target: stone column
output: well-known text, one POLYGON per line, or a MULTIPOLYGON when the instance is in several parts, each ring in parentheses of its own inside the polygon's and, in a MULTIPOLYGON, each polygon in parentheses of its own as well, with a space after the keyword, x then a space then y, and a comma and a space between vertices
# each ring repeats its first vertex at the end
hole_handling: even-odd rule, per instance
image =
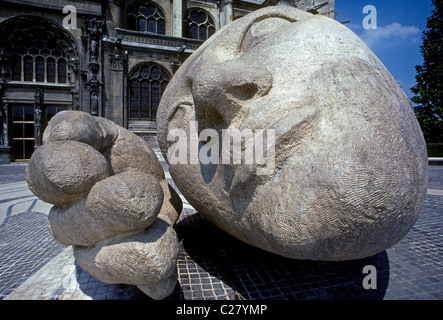
POLYGON ((7 134, 8 136, 8 132, 4 130, 5 126, 7 129, 7 117, 8 111, 7 113, 7 108, 4 107, 3 102, 4 81, 3 78, 0 78, 0 146, 8 146, 8 143, 9 145, 7 134))
POLYGON ((117 28, 121 28, 121 11, 122 1, 118 0, 110 0, 108 1, 109 5, 109 19, 106 20, 107 27, 111 37, 114 37, 115 35, 114 29, 117 27, 117 28))
POLYGON ((112 92, 109 96, 109 101, 111 104, 111 108, 106 112, 105 116, 119 125, 127 128, 127 105, 125 101, 125 83, 128 57, 127 52, 117 45, 114 49, 112 54, 109 55, 110 71, 111 69, 109 83, 112 92))
POLYGON ((44 96, 43 89, 37 87, 35 91, 34 100, 34 136, 35 138, 34 149, 36 149, 41 146, 42 142, 42 113, 44 100, 44 96))
POLYGON ((233 0, 223 0, 222 5, 222 16, 221 27, 222 27, 228 24, 233 21, 233 6, 232 4, 233 0))
POLYGON ((182 6, 182 1, 184 0, 173 0, 173 13, 172 32, 172 36, 178 37, 182 37, 183 36, 182 25, 183 27, 182 6))
POLYGON ((102 78, 102 36, 102 29, 105 23, 104 19, 96 18, 86 18, 85 23, 86 27, 82 29, 83 33, 82 37, 84 44, 88 50, 88 56, 89 60, 88 69, 88 79, 86 83, 86 87, 88 94, 86 101, 89 108, 86 108, 91 115, 98 116, 102 116, 103 112, 102 107, 102 88, 103 84, 101 80, 102 78))
POLYGON ((71 89, 71 92, 70 90, 72 97, 72 103, 70 107, 69 108, 70 110, 79 111, 80 109, 80 97, 79 90, 77 89, 71 89))
POLYGON ((6 106, 1 106, 0 109, 0 147, 3 146, 8 146, 9 142, 8 140, 7 123, 7 118, 8 112, 7 108, 4 107, 6 106))
POLYGON ((6 153, 3 149, 9 148, 8 129, 8 105, 3 103, 3 96, 6 89, 6 85, 7 63, 6 55, 2 52, 0 52, 0 148, 3 148, 0 151, 0 163, 5 163, 9 163, 9 160, 6 162, 6 157, 3 157, 3 154, 6 153))
POLYGON ((8 115, 8 104, 1 105, 1 96, 0 98, 0 103, 1 107, 0 112, 0 130, 1 128, 0 137, 0 164, 6 164, 10 163, 11 159, 11 148, 9 145, 9 139, 8 134, 9 136, 8 124, 9 120, 8 115))

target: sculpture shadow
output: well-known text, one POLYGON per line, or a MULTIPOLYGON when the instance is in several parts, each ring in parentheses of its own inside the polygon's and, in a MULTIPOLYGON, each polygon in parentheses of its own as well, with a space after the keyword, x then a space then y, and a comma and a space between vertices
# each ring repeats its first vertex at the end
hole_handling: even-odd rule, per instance
POLYGON ((134 285, 120 284, 107 284, 100 281, 90 275, 80 267, 76 261, 74 262, 75 270, 75 278, 78 285, 78 289, 82 291, 83 295, 87 296, 95 300, 152 300, 134 285))
MULTIPOLYGON (((84 295, 96 300, 153 300, 144 293, 135 285, 123 284, 107 284, 100 281, 90 275, 80 267, 76 261, 74 262, 75 272, 75 277, 79 290, 81 290, 84 295)), ((173 300, 181 300, 183 297, 183 291, 178 281, 173 293, 166 299, 173 300)))
POLYGON ((363 259, 348 261, 332 262, 288 259, 265 251, 246 244, 228 234, 212 224, 199 214, 194 213, 180 219, 176 226, 176 231, 187 253, 202 269, 231 287, 242 299, 253 300, 293 300, 379 300, 384 298, 389 281, 389 263, 386 251, 363 259), (373 265, 376 269, 376 289, 365 289, 363 285, 364 278, 372 274, 362 272, 366 265, 373 265))

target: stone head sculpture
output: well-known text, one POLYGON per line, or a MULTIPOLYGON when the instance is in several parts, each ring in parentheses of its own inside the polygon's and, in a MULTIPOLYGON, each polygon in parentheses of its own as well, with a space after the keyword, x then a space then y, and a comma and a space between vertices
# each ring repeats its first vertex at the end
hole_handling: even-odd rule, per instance
POLYGON ((346 27, 328 17, 312 15, 289 7, 269 7, 252 13, 232 23, 207 40, 180 68, 164 93, 158 112, 158 140, 164 156, 169 159, 171 175, 186 199, 209 220, 227 232, 249 244, 286 257, 301 259, 328 260, 358 259, 380 252, 402 239, 416 221, 425 197, 427 185, 427 154, 424 140, 407 96, 380 61, 359 38, 346 27), (226 151, 221 147, 231 144, 223 140, 230 129, 245 138, 239 152, 244 162, 234 162, 234 147, 226 151), (244 161, 249 156, 255 155, 247 146, 262 141, 262 149, 268 150, 267 161, 244 161), (206 156, 210 153, 209 161, 192 161, 197 157, 206 156), (231 155, 231 162, 223 161, 222 155, 231 155), (180 130, 186 137, 176 135, 174 130, 180 130), (181 152, 183 157, 177 161, 174 157, 181 152), (207 128, 220 135, 207 134, 207 128), (183 154, 183 144, 189 147, 183 154), (262 139, 256 139, 260 132, 262 139))

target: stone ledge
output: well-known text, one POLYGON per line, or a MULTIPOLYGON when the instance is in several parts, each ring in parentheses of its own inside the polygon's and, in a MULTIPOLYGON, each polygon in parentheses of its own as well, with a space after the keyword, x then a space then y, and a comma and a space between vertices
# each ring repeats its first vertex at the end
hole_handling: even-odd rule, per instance
POLYGON ((430 157, 428 158, 429 164, 430 165, 443 165, 443 158, 439 157, 430 157))

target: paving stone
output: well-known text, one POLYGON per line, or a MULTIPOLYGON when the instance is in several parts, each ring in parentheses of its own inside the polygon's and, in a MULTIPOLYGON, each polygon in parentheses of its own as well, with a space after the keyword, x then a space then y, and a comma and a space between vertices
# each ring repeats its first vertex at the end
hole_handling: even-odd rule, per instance
MULTIPOLYGON (((178 261, 178 283, 169 300, 197 299, 220 300, 250 299, 273 300, 348 300, 352 299, 421 300, 443 300, 443 222, 441 218, 443 211, 443 195, 428 194, 421 214, 416 224, 402 241, 382 253, 364 259, 341 262, 320 262, 286 259, 247 245, 225 233, 207 221, 187 203, 176 226, 181 246, 178 261), (364 265, 375 265, 377 272, 377 290, 365 290, 361 282, 365 276, 362 272, 364 265)), ((72 248, 61 245, 51 238, 46 228, 46 218, 50 206, 31 195, 21 175, 24 166, 0 165, 0 248, 0 299, 103 300, 142 300, 150 299, 134 286, 104 284, 89 275, 75 263, 72 253, 72 248), (9 184, 11 174, 4 174, 9 170, 18 174, 9 184)), ((443 189, 443 167, 430 167, 430 187, 443 189)), ((162 165, 167 169, 164 159, 162 165)))

